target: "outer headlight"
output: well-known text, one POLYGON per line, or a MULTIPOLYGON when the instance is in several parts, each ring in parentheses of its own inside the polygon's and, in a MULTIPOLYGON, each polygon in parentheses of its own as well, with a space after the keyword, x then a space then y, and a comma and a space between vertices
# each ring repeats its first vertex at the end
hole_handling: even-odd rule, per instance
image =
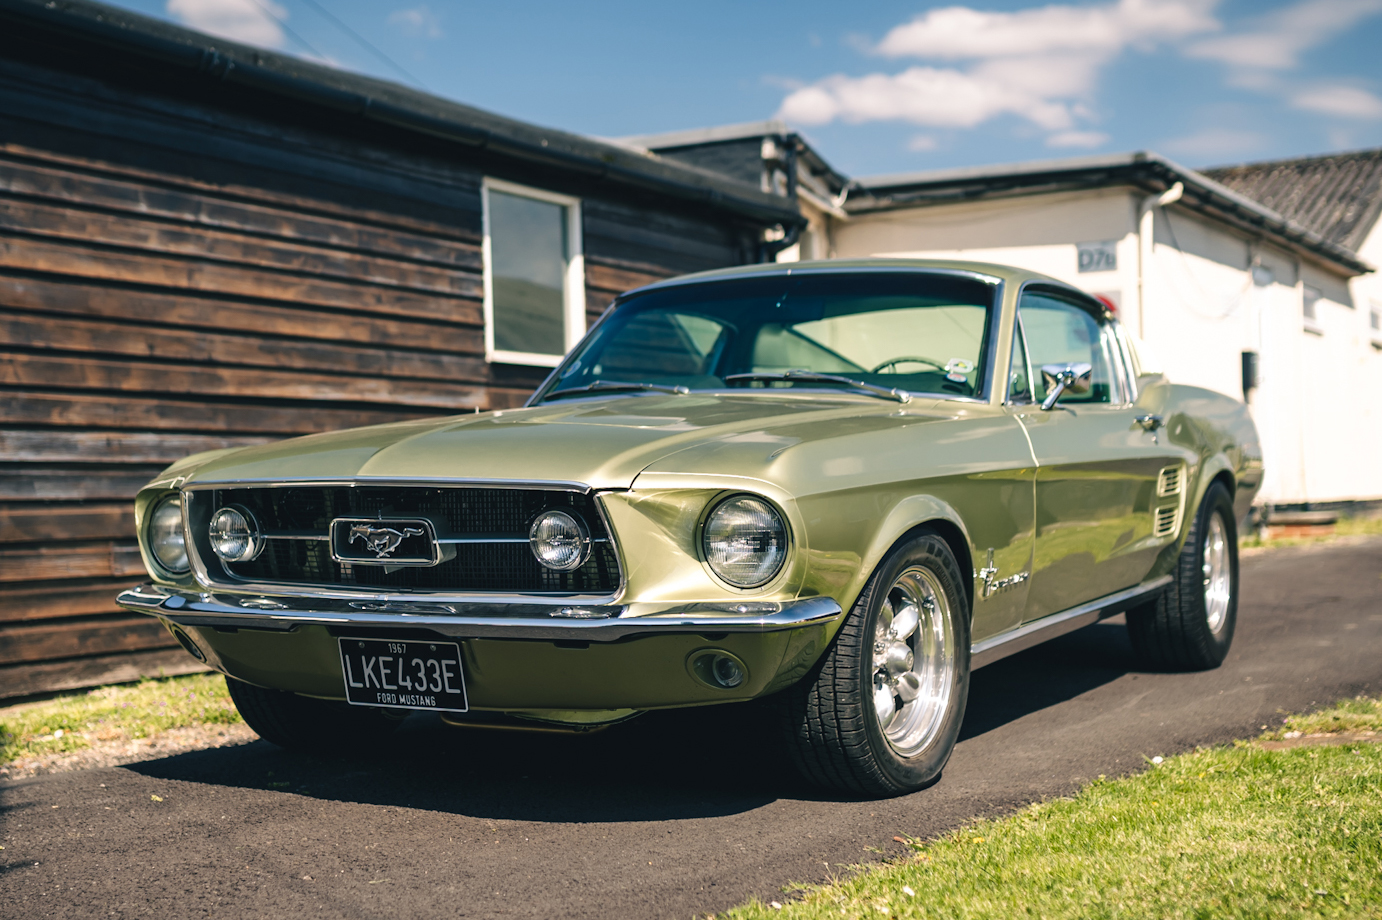
POLYGON ((765 500, 748 495, 735 495, 721 502, 707 518, 702 535, 703 552, 710 567, 722 579, 735 587, 748 588, 761 586, 771 580, 781 568, 787 556, 787 535, 786 528, 778 512, 765 500))
POLYGON ((529 534, 530 546, 534 555, 543 566, 558 571, 571 571, 583 564, 588 556, 591 542, 587 528, 577 517, 562 511, 550 510, 539 515, 531 524, 529 534))
POLYGON ((236 506, 220 508, 210 519, 208 534, 212 549, 219 558, 227 562, 245 562, 254 559, 263 548, 263 541, 253 516, 247 509, 236 506))
POLYGON ((159 565, 173 574, 185 574, 190 570, 183 524, 181 495, 174 493, 158 501, 149 518, 147 533, 148 544, 159 565))

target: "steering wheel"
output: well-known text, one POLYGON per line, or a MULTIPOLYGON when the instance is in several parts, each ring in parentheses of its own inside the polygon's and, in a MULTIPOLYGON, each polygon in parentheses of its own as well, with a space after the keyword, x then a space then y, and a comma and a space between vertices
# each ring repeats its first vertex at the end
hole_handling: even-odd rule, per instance
MULTIPOLYGON (((883 373, 885 368, 896 368, 897 365, 907 363, 918 363, 930 365, 942 371, 948 371, 947 367, 941 363, 929 358, 916 356, 906 356, 891 359, 883 362, 871 369, 869 373, 883 373)), ((894 369, 891 373, 898 373, 894 369)))

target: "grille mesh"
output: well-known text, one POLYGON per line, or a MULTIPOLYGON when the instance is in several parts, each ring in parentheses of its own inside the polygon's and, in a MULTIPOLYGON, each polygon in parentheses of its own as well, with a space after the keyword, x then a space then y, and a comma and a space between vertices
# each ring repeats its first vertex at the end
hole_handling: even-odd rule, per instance
POLYGON ((514 489, 369 486, 355 487, 219 488, 203 506, 208 511, 234 503, 250 510, 265 533, 325 538, 333 517, 421 517, 432 521, 438 538, 521 538, 523 542, 444 544, 445 559, 436 566, 390 568, 380 565, 341 564, 332 559, 327 539, 269 539, 263 552, 252 562, 223 565, 233 579, 260 582, 468 592, 534 592, 608 594, 616 590, 620 579, 616 553, 592 496, 578 492, 514 489), (532 519, 550 509, 569 511, 584 520, 595 542, 588 560, 574 571, 560 572, 544 568, 532 554, 526 538, 532 519))

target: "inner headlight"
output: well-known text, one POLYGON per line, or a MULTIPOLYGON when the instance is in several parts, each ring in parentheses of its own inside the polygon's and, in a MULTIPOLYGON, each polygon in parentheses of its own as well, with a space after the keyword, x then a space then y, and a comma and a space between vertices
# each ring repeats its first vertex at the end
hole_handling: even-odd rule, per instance
POLYGON ((778 512, 765 500, 747 495, 737 495, 722 501, 708 516, 703 530, 702 543, 706 561, 720 578, 732 585, 743 588, 757 587, 767 583, 777 574, 785 561, 787 550, 786 528, 778 512))
POLYGON ((562 511, 550 510, 541 514, 532 522, 529 533, 530 546, 534 555, 543 566, 558 571, 571 571, 583 564, 588 556, 590 548, 590 538, 587 528, 577 517, 562 511))
POLYGON ((185 574, 190 570, 183 524, 181 495, 174 493, 158 501, 150 515, 147 534, 149 547, 161 567, 174 574, 185 574))
POLYGON ((245 562, 254 559, 263 548, 263 541, 253 516, 247 509, 236 506, 220 508, 212 515, 208 530, 209 541, 214 552, 221 559, 227 562, 245 562))

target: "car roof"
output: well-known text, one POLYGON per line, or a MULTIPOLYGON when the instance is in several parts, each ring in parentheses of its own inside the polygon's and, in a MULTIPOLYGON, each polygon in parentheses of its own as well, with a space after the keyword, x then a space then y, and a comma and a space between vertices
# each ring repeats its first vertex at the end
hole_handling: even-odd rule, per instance
POLYGON ((1001 282, 1019 285, 1029 282, 1037 282, 1059 288, 1093 303, 1099 302, 1091 295, 1063 281, 1044 274, 1012 266, 965 260, 890 258, 873 257, 749 265, 694 273, 664 280, 629 291, 621 297, 677 285, 759 277, 788 276, 798 274, 847 272, 853 270, 876 271, 957 272, 970 274, 1001 282))

